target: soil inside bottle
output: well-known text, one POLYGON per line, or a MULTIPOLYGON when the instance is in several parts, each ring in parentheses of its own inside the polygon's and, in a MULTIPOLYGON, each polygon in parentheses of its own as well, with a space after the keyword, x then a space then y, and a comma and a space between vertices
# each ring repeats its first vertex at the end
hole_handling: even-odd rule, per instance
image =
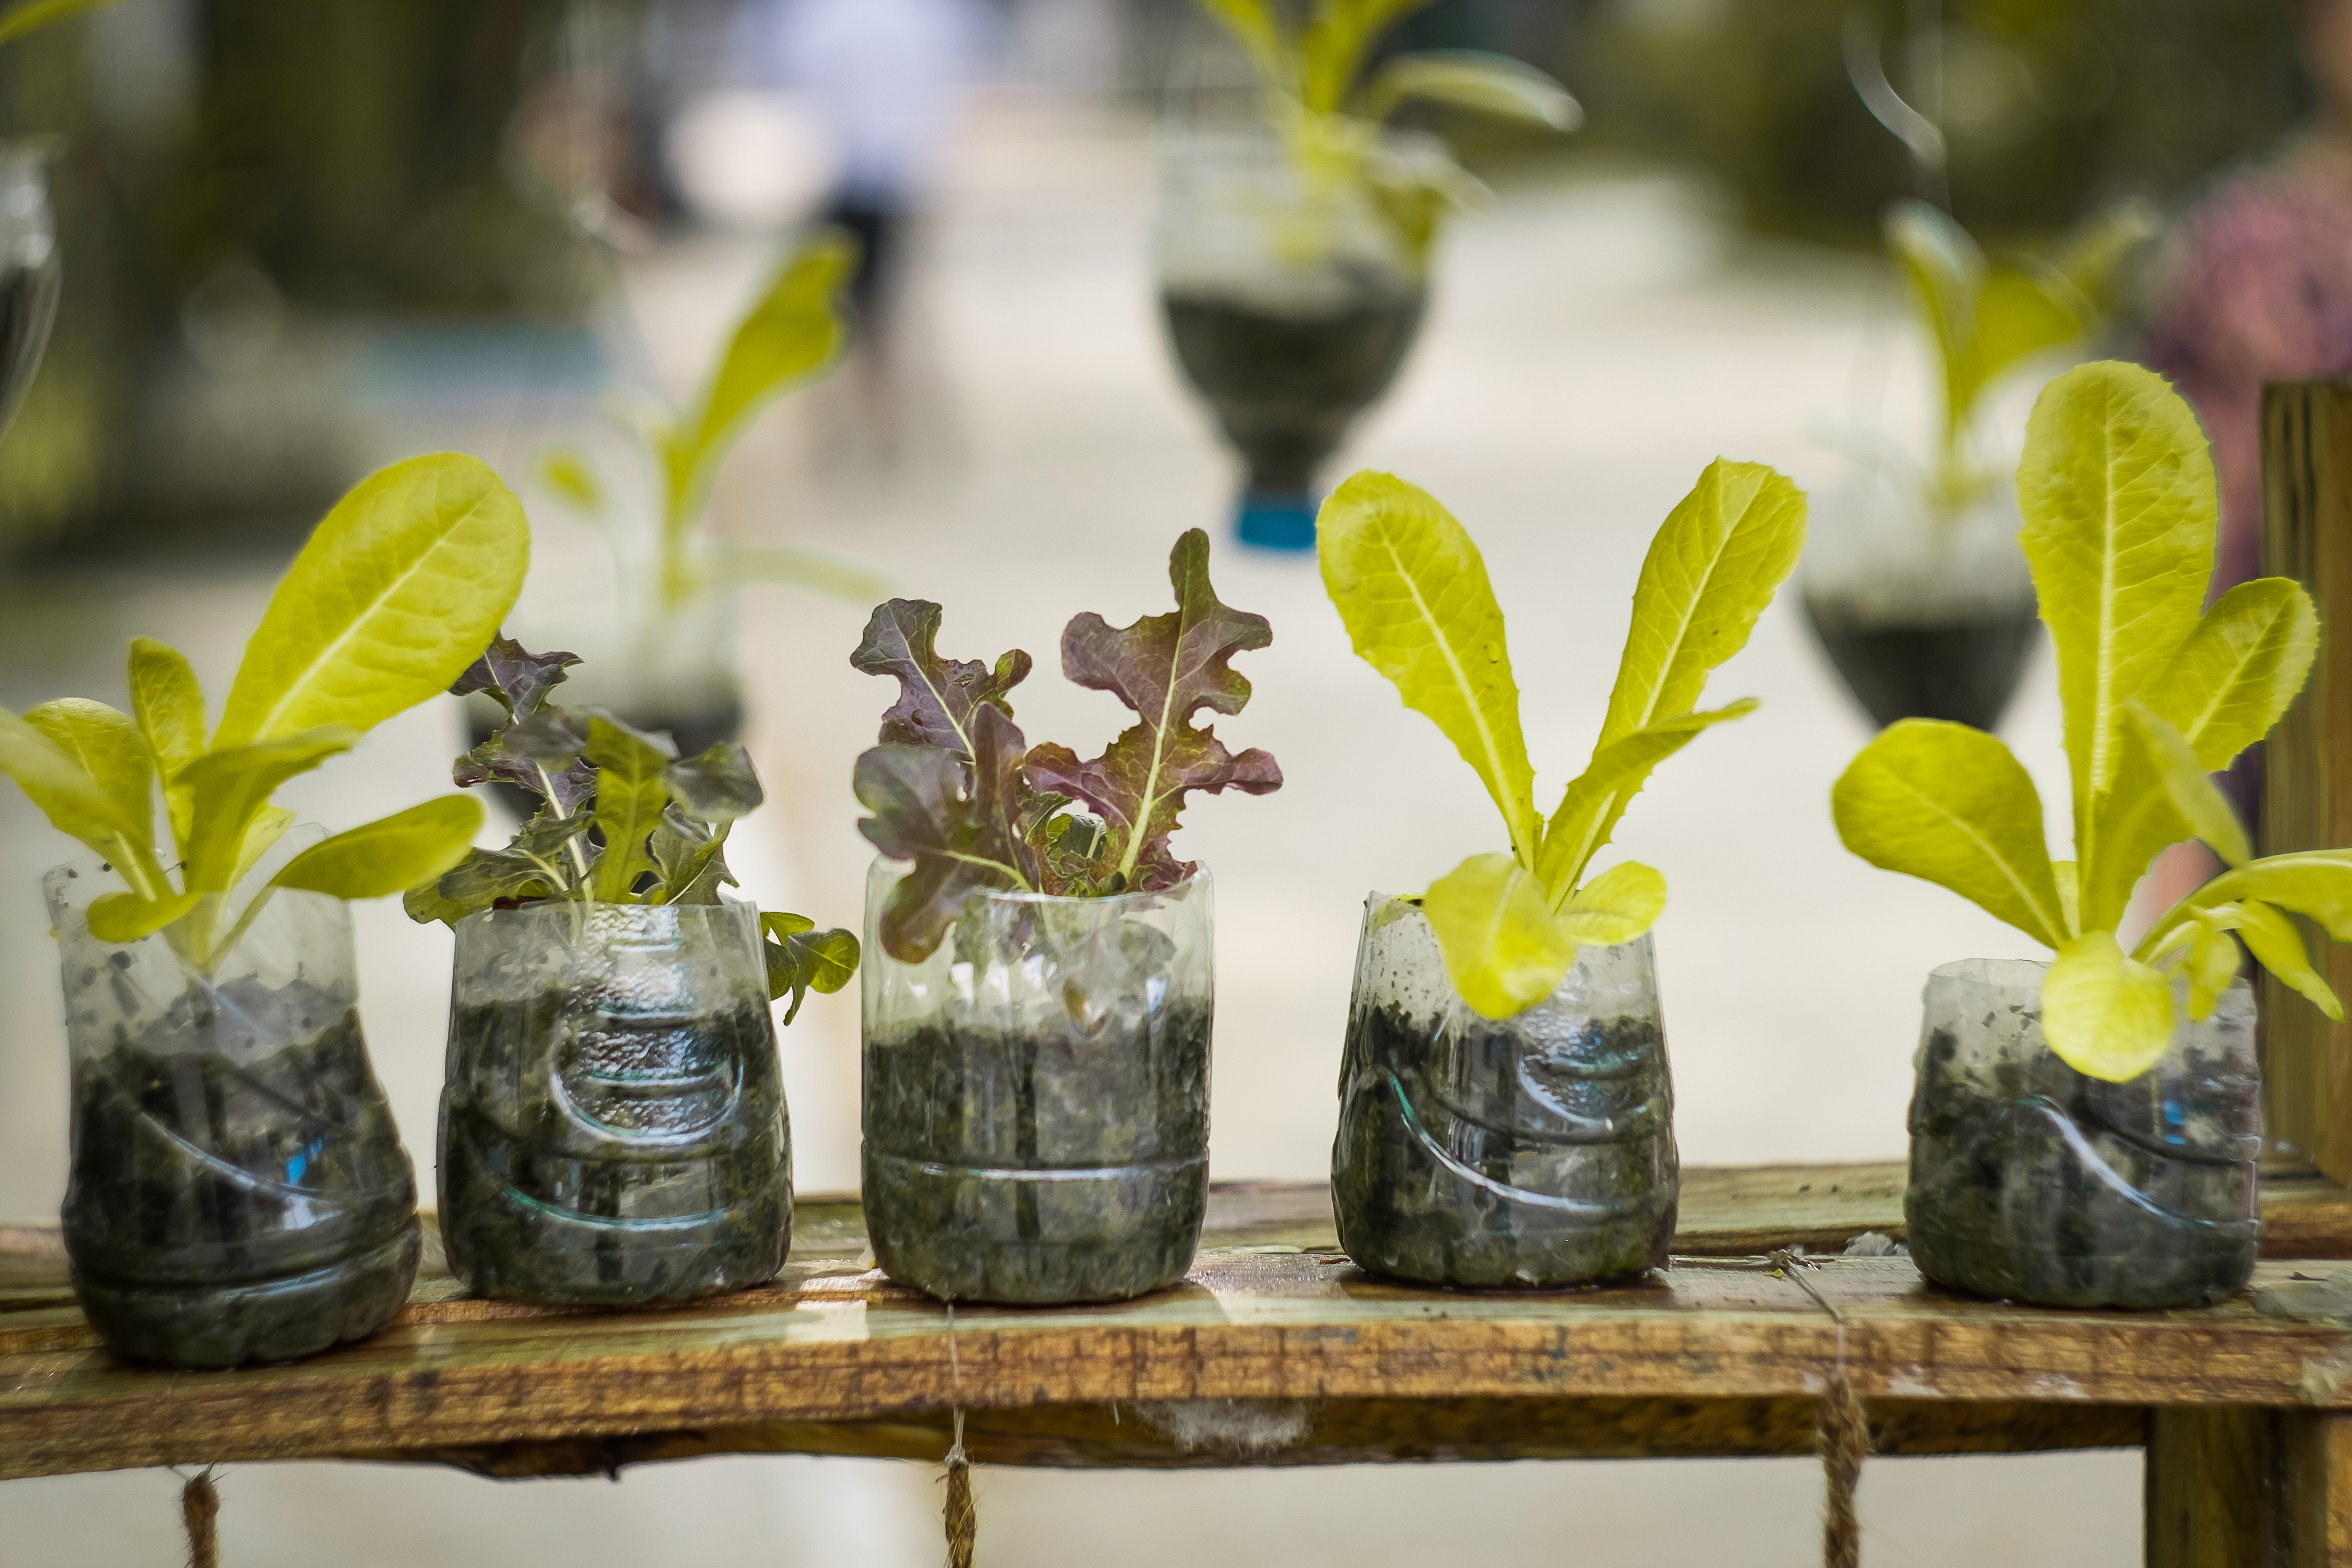
POLYGON ((421 1249, 413 1173, 364 1048, 354 1008, 303 981, 276 991, 245 978, 209 992, 191 988, 146 1030, 75 1065, 72 1175, 62 1220, 79 1299, 109 1345, 134 1355, 189 1367, 303 1356, 375 1331, 404 1302, 421 1249), (262 1053, 264 1041, 297 1042, 262 1053))
POLYGON ((1930 1280, 1990 1297, 2067 1307, 2169 1308, 2204 1304, 2238 1291, 2250 1279, 2258 1247, 2253 1149, 2258 1089, 2248 1063, 2189 1047, 2157 1069, 2162 1082, 2106 1083, 2078 1073, 2045 1049, 1956 1072, 1962 1047, 1950 1030, 1929 1034, 1911 1113, 1911 1157, 1905 1206, 1913 1258, 1930 1280))
POLYGON ((1444 1046, 1445 1028, 1392 1004, 1359 1007, 1351 1024, 1332 1184, 1341 1244, 1359 1267, 1425 1283, 1491 1289, 1555 1288, 1633 1278, 1665 1264, 1677 1213, 1679 1167, 1671 1128, 1671 1089, 1661 1031, 1654 1019, 1633 1016, 1585 1020, 1570 1038, 1532 1042, 1520 1027, 1476 1018, 1444 1046))
POLYGON ((1989 731, 1995 729, 2012 700, 2038 639, 2040 622, 2031 600, 2015 610, 1906 622, 1861 621, 1834 604, 1808 595, 1805 609, 1814 631, 1853 696, 1882 729, 1906 717, 1947 720, 1989 731))
POLYGON ((1414 340, 1426 304, 1424 292, 1368 291, 1359 301, 1319 314, 1282 314, 1256 309, 1226 295, 1171 291, 1162 302, 1176 356, 1248 465, 1250 489, 1271 494, 1312 494, 1316 468, 1336 449, 1354 417, 1388 389, 1414 340))
POLYGON ((892 1278, 946 1299, 1037 1304, 1126 1299, 1176 1282, 1191 1266, 1206 1204, 1210 1016, 1205 1007, 1180 1006, 1156 1017, 1145 1034, 965 1035, 935 1024, 866 1047, 864 1205, 877 1258, 892 1278))
POLYGON ((524 1002, 456 1008, 440 1134, 440 1185, 444 1236, 453 1270, 480 1295, 531 1301, 622 1304, 688 1297, 764 1283, 786 1258, 792 1216, 787 1126, 772 1025, 764 1007, 750 1004, 696 1015, 593 1013, 583 1022, 577 1004, 553 990, 524 1002))

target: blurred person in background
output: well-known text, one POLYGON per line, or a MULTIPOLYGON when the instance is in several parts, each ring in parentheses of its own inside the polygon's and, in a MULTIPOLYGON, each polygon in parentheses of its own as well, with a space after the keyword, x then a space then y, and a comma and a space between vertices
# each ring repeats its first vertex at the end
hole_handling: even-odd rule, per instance
POLYGON ((750 0, 747 10, 753 69, 802 96, 837 141, 840 174, 822 219, 851 232, 861 242, 862 257, 849 292, 864 338, 883 336, 908 220, 918 212, 984 55, 993 19, 987 0, 750 0))

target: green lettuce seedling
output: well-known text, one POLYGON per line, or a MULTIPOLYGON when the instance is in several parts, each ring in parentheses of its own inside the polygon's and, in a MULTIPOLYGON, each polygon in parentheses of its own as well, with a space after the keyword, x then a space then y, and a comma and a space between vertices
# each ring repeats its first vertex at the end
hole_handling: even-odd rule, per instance
MULTIPOLYGON (((407 889, 404 905, 414 921, 450 924, 484 910, 553 900, 649 905, 717 905, 721 885, 736 885, 722 851, 732 824, 762 804, 762 792, 747 750, 738 742, 718 742, 694 758, 680 760, 667 734, 641 731, 597 709, 578 713, 550 704, 548 695, 579 659, 568 652, 533 654, 500 635, 450 688, 452 695, 488 694, 508 712, 508 724, 456 761, 454 781, 465 788, 494 780, 541 796, 542 806, 503 849, 475 850, 407 889)), ((846 930, 818 931, 807 916, 763 911, 760 917, 771 999, 793 998, 783 1021, 790 1025, 809 991, 836 993, 856 973, 859 943, 846 930)))
POLYGON ((41 28, 110 4, 114 0, 17 0, 16 4, 0 11, 0 46, 41 28))
POLYGON ((400 462, 361 482, 320 523, 279 584, 247 647, 218 724, 207 741, 205 700, 187 659, 164 643, 141 637, 131 644, 131 715, 95 701, 60 699, 17 716, 0 710, 0 763, 57 826, 100 854, 129 886, 92 902, 89 926, 100 940, 128 943, 161 931, 177 953, 201 973, 228 952, 278 887, 357 900, 396 893, 456 864, 481 821, 478 802, 447 795, 325 839, 294 856, 231 921, 229 895, 293 822, 294 813, 269 802, 280 784, 353 746, 366 730, 445 689, 518 597, 529 558, 529 532, 520 503, 485 464, 448 453, 400 462), (154 840, 154 793, 160 784, 177 865, 167 865, 154 840))
POLYGON ((558 447, 541 455, 536 478, 551 495, 604 530, 624 556, 649 556, 656 607, 676 615, 720 582, 792 582, 866 603, 886 590, 873 574, 813 552, 709 539, 699 531, 715 476, 756 415, 787 389, 816 379, 835 362, 848 339, 839 299, 857 259, 855 241, 838 231, 824 230, 784 257, 730 338, 691 407, 683 411, 635 403, 614 405, 625 426, 642 442, 656 494, 656 525, 648 546, 622 537, 614 509, 592 461, 574 447, 558 447))
POLYGON ((2189 1016, 2204 1019, 2241 967, 2233 931, 2260 963, 2338 1019, 2342 1006, 2312 966, 2287 910, 2310 917, 2336 941, 2352 940, 2352 850, 2311 851, 2252 859, 2245 830, 2210 777, 2271 731, 2301 689, 2317 647, 2318 620, 2306 593, 2290 579, 2242 583, 2200 612, 2213 567, 2218 508, 2211 458, 2192 411, 2159 375, 2113 361, 2082 366, 2052 382, 2034 405, 2018 479, 2024 526, 2021 537, 2057 656, 2074 827, 2074 858, 2052 860, 2039 796, 2026 771, 1995 737, 1956 723, 1913 719, 1892 725, 1857 756, 1832 789, 1832 810, 1843 843, 1867 861, 1948 887, 2055 952, 2041 992, 2045 1040, 2066 1063, 2090 1077, 2121 1082, 2144 1073, 2165 1053, 2178 1022, 2171 971, 2184 976, 2189 1016), (2128 956, 2116 936, 2136 885, 2160 849, 2192 837, 2209 844, 2228 868, 2159 918, 2128 956))
POLYGON ((2047 258, 2021 258, 2008 265, 1991 266, 1973 238, 1947 214, 1924 201, 1907 200, 1890 207, 1884 226, 1887 247, 1907 282, 1935 348, 1943 415, 1933 469, 1919 481, 1932 517, 1955 519, 1995 485, 2000 470, 1970 460, 1968 448, 1986 393, 2008 373, 2033 356, 2079 342, 2096 331, 2118 289, 2126 259, 2155 229, 2155 212, 2144 202, 2125 202, 2093 218, 2047 258))
POLYGON ((1554 131, 1571 131, 1582 121, 1580 106, 1552 77, 1508 57, 1467 49, 1397 54, 1359 85, 1366 57, 1387 29, 1432 0, 1317 0, 1303 28, 1286 27, 1272 0, 1200 0, 1204 8, 1244 46, 1259 78, 1267 120, 1283 138, 1309 189, 1365 178, 1417 256, 1425 252, 1441 214, 1464 195, 1458 183, 1438 181, 1430 171, 1382 168, 1371 157, 1380 124, 1409 100, 1438 103, 1499 120, 1554 131))
POLYGON ((1209 537, 1197 528, 1179 537, 1169 563, 1178 609, 1116 629, 1089 611, 1066 624, 1061 647, 1065 676, 1077 685, 1112 694, 1135 712, 1136 721, 1091 761, 1055 742, 1030 747, 1013 721, 1009 692, 1031 672, 1031 655, 1014 648, 991 665, 943 658, 934 647, 942 609, 929 601, 894 599, 877 606, 850 662, 862 672, 897 679, 901 694, 884 714, 877 745, 856 759, 853 782, 858 802, 874 814, 857 826, 884 856, 912 864, 890 892, 877 925, 884 950, 903 963, 921 963, 939 948, 971 891, 998 888, 1073 898, 1171 889, 1195 871, 1169 847, 1190 792, 1268 794, 1283 783, 1274 757, 1255 747, 1235 755, 1194 719, 1201 710, 1237 715, 1250 698, 1250 682, 1229 666, 1234 654, 1271 644, 1267 619, 1221 603, 1208 576, 1209 537), (1068 810, 1082 802, 1093 815, 1068 810))
POLYGON ((1753 699, 1706 712, 1695 710, 1709 672, 1738 652, 1800 554, 1807 515, 1804 493, 1769 467, 1717 460, 1660 528, 1643 566, 1617 680, 1591 761, 1548 820, 1538 816, 1501 615, 1477 548, 1458 521, 1427 492, 1385 473, 1359 472, 1325 502, 1317 523, 1323 579, 1360 655, 1394 684, 1406 705, 1429 717, 1478 774, 1505 820, 1512 851, 1472 857, 1430 888, 1422 900, 1453 983, 1469 1006, 1488 1018, 1513 1016, 1550 994, 1572 963, 1578 945, 1627 942, 1650 929, 1665 904, 1664 879, 1652 868, 1628 861, 1585 881, 1584 872, 1653 769, 1705 729, 1754 710, 1753 699))

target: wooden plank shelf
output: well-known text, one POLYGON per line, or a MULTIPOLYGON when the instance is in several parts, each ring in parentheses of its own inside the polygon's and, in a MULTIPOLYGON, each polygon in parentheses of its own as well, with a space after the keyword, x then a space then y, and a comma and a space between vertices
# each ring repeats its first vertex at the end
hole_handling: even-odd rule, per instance
MULTIPOLYGON (((1926 1285, 1906 1258, 1821 1257, 1804 1277, 1841 1311, 1842 1324, 1790 1277, 1738 1262, 1779 1247, 1831 1254, 1865 1229, 1900 1235, 1899 1165, 1689 1171, 1675 1269, 1638 1287, 1561 1293, 1455 1292, 1407 1289, 1367 1276, 1338 1251, 1325 1189, 1314 1185, 1221 1184, 1195 1268, 1180 1286, 1127 1304, 1045 1309, 947 1308, 874 1271, 854 1199, 804 1198, 791 1264, 771 1287, 635 1312, 541 1309, 468 1299, 430 1256, 406 1310, 375 1338, 299 1363, 204 1374, 142 1368, 107 1354, 70 1302, 54 1226, 0 1228, 0 1479, 153 1465, 321 1458, 424 1460, 499 1476, 595 1473, 635 1463, 730 1451, 941 1457, 951 1407, 968 1411, 967 1446, 982 1463, 1084 1468, 1811 1452, 1815 1399, 1841 1349, 1884 1453, 2015 1452, 2145 1444, 2166 1413, 2229 1405, 2286 1412, 2352 1411, 2352 1326, 2263 1315, 2248 1293, 2208 1310, 2149 1314, 2050 1311, 1966 1298, 1926 1285)), ((2352 1194, 2309 1178, 2265 1184, 2266 1253, 2256 1286, 2326 1276, 2352 1249, 2352 1194)))

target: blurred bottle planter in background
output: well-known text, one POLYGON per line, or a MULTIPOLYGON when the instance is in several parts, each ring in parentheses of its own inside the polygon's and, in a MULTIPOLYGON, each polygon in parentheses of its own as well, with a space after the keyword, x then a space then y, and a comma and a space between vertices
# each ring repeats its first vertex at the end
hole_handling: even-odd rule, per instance
POLYGON ((1986 1296, 2063 1307, 2177 1308, 2210 1304, 2248 1283, 2257 1254, 2256 1173, 2261 1127, 2252 991, 2237 980, 2203 1023, 2180 1017, 2169 1052, 2145 1074, 2121 1084, 2086 1078, 2058 1058, 2042 1039, 2040 995, 2045 963, 1974 959, 1935 969, 1927 984, 1909 1125, 1912 1138, 1906 1211, 1912 1258, 1930 1280, 1986 1296))
POLYGON ((945 1299, 1035 1304, 1120 1300, 1175 1283, 1191 1265, 1205 1215, 1213 951, 1212 884, 1205 868, 1167 892, 1086 899, 985 890, 970 896, 944 942, 920 964, 892 960, 879 942, 878 914, 905 865, 877 858, 868 877, 864 977, 863 1173, 866 1226, 878 1261, 893 1279, 945 1299))
POLYGON ((2040 618, 2032 584, 2017 541, 2020 521, 2013 484, 2006 482, 1952 517, 1937 516, 1912 487, 1889 476, 1857 470, 1842 491, 1815 507, 1802 574, 1807 619, 1851 694, 1878 728, 1906 718, 1944 719, 1991 732, 2009 709, 2041 637, 2040 618))
MULTIPOLYGON (((1269 130, 1164 131, 1160 146, 1161 193, 1156 245, 1163 307, 1176 358, 1244 462, 1246 473, 1237 522, 1244 542, 1277 548, 1311 549, 1319 495, 1315 478, 1359 416, 1387 391, 1417 336, 1426 304, 1429 237, 1384 207, 1373 177, 1345 169, 1307 170, 1269 130)), ((1418 170, 1421 188, 1444 186, 1446 174, 1466 184, 1440 142, 1421 133, 1382 129, 1367 157, 1374 177, 1384 164, 1418 170)))
POLYGON ((792 1218, 789 1129, 755 910, 747 904, 650 905, 551 901, 470 915, 458 922, 449 1047, 439 1135, 441 1220, 451 1268, 477 1295, 547 1303, 629 1304, 739 1289, 772 1279, 785 1260, 792 1218))
MULTIPOLYGON (((350 913, 339 899, 279 889, 209 975, 192 972, 160 934, 127 945, 101 942, 88 931, 89 904, 121 885, 95 857, 48 872, 44 888, 59 942, 72 1060, 71 1173, 62 1221, 76 1295, 91 1324, 115 1352, 192 1369, 288 1360, 374 1332, 404 1305, 421 1255, 414 1174, 361 1037, 350 913)), ((323 838, 318 829, 294 830, 289 841, 323 838)))
POLYGON ((1648 934, 1613 947, 1583 947, 1553 994, 1507 1020, 1485 1019, 1464 1002, 1445 972, 1435 933, 1415 904, 1374 892, 1368 900, 1339 1088, 1341 1117, 1333 1153, 1333 1201, 1341 1246, 1361 1268, 1424 1283, 1477 1288, 1557 1287, 1636 1276, 1665 1264, 1677 1213, 1679 1166, 1672 1129, 1672 1089, 1648 934))

